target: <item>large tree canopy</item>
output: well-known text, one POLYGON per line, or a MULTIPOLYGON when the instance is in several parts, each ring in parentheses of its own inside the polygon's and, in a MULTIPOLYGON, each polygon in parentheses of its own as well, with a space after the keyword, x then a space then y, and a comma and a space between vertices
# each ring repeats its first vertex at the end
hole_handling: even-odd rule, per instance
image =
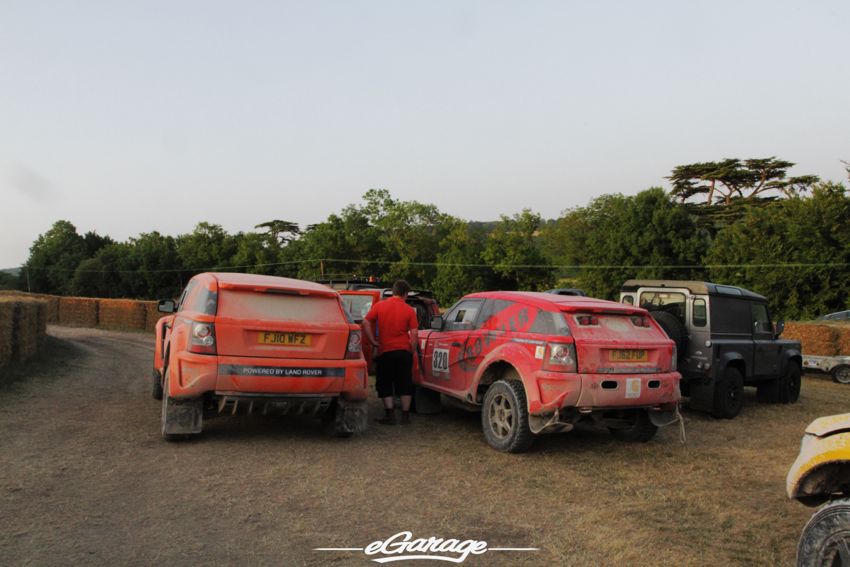
POLYGON ((730 158, 714 162, 702 162, 676 166, 668 178, 673 186, 671 194, 683 203, 695 197, 706 205, 723 204, 728 205, 737 199, 752 201, 759 199, 796 195, 807 190, 819 180, 817 176, 809 175, 788 177, 787 170, 794 166, 792 162, 771 157, 745 160, 730 158))

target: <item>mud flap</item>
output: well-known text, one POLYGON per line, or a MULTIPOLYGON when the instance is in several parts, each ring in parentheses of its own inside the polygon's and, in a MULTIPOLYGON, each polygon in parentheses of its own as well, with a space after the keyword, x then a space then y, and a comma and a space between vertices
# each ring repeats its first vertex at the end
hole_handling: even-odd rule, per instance
POLYGON ((651 423, 657 427, 663 427, 675 424, 680 418, 680 413, 676 410, 669 411, 649 411, 648 413, 651 423))
POLYGON ((202 431, 203 423, 203 399, 197 398, 184 400, 180 399, 168 398, 163 414, 162 427, 162 434, 169 435, 198 434, 202 431))
POLYGON ((368 420, 367 403, 363 401, 356 402, 346 401, 340 398, 337 402, 338 405, 335 417, 335 429, 340 432, 351 433, 359 433, 366 430, 368 420))
POLYGON ((567 432, 573 429, 573 423, 561 422, 559 412, 557 408, 551 416, 545 416, 529 415, 529 427, 532 433, 537 434, 567 432))
POLYGON ((651 423, 658 428, 673 425, 677 423, 679 424, 680 441, 684 444, 687 439, 685 430, 684 419, 681 414, 679 405, 677 404, 672 411, 648 411, 647 413, 651 423))

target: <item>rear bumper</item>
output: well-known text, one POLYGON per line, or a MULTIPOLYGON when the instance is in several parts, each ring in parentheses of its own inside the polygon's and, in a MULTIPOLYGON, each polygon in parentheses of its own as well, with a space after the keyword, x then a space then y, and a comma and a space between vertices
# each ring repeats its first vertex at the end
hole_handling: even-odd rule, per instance
POLYGON ((570 374, 539 371, 534 376, 537 388, 537 399, 529 395, 529 412, 534 415, 546 415, 563 408, 594 409, 665 406, 670 406, 679 402, 681 398, 679 387, 680 376, 678 372, 648 374, 570 374))
POLYGON ((176 398, 197 397, 209 392, 226 392, 230 394, 254 394, 280 396, 294 396, 341 397, 347 400, 363 400, 367 398, 367 379, 366 364, 363 359, 347 360, 283 359, 205 355, 186 352, 181 352, 174 354, 169 371, 169 397, 176 398))

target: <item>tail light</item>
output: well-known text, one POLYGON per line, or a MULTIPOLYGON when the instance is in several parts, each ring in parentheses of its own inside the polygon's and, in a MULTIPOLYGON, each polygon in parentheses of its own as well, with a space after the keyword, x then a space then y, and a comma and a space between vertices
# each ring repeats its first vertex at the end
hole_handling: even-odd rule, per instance
POLYGON ((543 369, 551 371, 568 372, 577 373, 577 362, 575 346, 573 343, 548 343, 544 357, 543 369))
POLYGON ((345 357, 347 359, 357 359, 361 357, 362 349, 362 335, 360 330, 351 330, 348 338, 348 342, 345 357))
POLYGON ((651 326, 648 316, 640 315, 635 315, 631 317, 632 323, 637 327, 642 327, 647 328, 651 326))
POLYGON ((188 350, 193 353, 208 354, 216 354, 216 345, 215 328, 213 323, 209 323, 194 321, 188 321, 190 328, 190 333, 188 350))

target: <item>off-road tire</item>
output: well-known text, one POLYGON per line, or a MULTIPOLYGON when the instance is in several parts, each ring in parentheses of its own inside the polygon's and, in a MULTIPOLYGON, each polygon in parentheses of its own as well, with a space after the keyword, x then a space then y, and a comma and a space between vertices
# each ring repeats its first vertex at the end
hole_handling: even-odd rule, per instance
POLYGON ((646 410, 637 410, 632 413, 634 420, 632 424, 625 428, 617 428, 609 427, 609 431, 614 438, 620 441, 631 442, 647 442, 653 438, 656 434, 658 429, 651 421, 646 410))
POLYGON ((846 365, 839 365, 832 369, 831 374, 834 381, 838 383, 845 384, 850 384, 850 366, 846 365))
POLYGON ((162 400, 163 396, 163 390, 162 379, 160 374, 158 370, 154 369, 152 372, 152 378, 153 382, 152 387, 152 396, 154 400, 162 400))
POLYGON ((513 453, 520 453, 528 450, 534 442, 535 435, 530 431, 526 396, 523 384, 515 373, 510 373, 490 386, 485 394, 481 416, 484 435, 486 440, 491 447, 499 451, 513 453))
POLYGON ((679 355, 684 354, 688 339, 687 330, 683 322, 679 320, 676 316, 668 312, 656 310, 649 313, 662 328, 668 336, 675 343, 679 355))
POLYGON ((727 367, 724 371, 722 377, 715 385, 712 415, 717 418, 731 419, 737 416, 743 407, 744 385, 743 377, 738 369, 731 367, 727 367))
POLYGON ((789 361, 783 374, 777 381, 777 390, 776 399, 778 403, 786 404, 795 403, 799 400, 800 390, 801 390, 802 370, 798 363, 789 361))
POLYGON ((844 498, 829 502, 812 515, 802 532, 797 551, 797 567, 820 567, 826 565, 850 565, 850 499, 844 498), (836 563, 834 559, 838 559, 841 563, 836 563))

